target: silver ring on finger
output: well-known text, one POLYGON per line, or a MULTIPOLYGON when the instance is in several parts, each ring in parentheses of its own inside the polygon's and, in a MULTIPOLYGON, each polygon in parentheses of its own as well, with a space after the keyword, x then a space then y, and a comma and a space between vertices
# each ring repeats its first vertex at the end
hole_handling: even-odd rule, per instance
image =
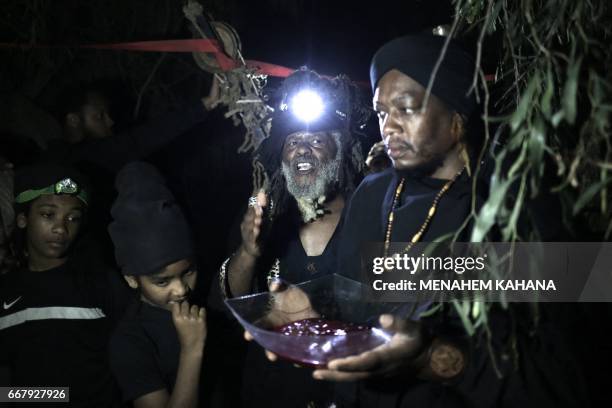
POLYGON ((253 196, 249 198, 248 203, 248 207, 256 207, 258 205, 258 201, 256 196, 253 196))

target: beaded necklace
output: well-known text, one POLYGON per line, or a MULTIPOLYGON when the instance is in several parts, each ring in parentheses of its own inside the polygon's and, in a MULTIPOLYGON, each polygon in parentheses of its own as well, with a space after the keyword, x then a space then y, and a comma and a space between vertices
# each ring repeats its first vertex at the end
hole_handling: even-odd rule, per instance
MULTIPOLYGON (((419 241, 429 225, 430 222, 436 212, 438 203, 441 198, 450 188, 466 167, 463 167, 451 180, 447 181, 441 189, 436 195, 425 220, 419 229, 413 236, 408 244, 401 253, 407 252, 413 247, 415 243, 419 241)), ((402 178, 396 189, 390 212, 388 217, 388 221, 386 230, 384 246, 384 257, 388 257, 388 248, 389 250, 391 236, 394 219, 394 213, 405 183, 405 179, 402 178)))

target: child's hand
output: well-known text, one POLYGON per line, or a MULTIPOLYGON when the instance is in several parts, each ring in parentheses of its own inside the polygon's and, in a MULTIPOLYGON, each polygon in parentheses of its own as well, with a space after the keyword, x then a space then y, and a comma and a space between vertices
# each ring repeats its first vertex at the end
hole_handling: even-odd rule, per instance
POLYGON ((190 306, 188 302, 185 301, 180 304, 176 303, 172 305, 172 312, 173 322, 176 328, 182 352, 202 352, 205 342, 207 333, 205 309, 194 305, 190 306))

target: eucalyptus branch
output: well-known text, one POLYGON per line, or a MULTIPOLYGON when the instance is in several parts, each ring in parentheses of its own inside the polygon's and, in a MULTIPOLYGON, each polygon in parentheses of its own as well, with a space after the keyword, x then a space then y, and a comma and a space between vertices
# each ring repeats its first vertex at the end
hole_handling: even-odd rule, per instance
POLYGON ((493 3, 493 0, 489 0, 485 17, 479 36, 477 44, 477 51, 472 84, 467 92, 468 96, 473 90, 475 93, 476 101, 480 104, 480 98, 479 93, 477 89, 478 77, 479 72, 481 68, 482 48, 483 43, 485 34, 490 23, 491 16, 493 3))
POLYGON ((449 33, 445 40, 443 47, 434 67, 431 74, 428 84, 423 102, 423 109, 427 109, 429 99, 437 73, 446 54, 450 41, 454 36, 456 32, 460 19, 459 5, 456 8, 456 13, 449 33))

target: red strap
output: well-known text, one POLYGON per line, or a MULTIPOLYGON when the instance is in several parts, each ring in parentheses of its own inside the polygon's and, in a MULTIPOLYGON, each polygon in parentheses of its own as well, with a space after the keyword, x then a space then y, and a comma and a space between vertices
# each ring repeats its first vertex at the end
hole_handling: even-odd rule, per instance
MULTIPOLYGON (((79 45, 75 47, 90 49, 99 49, 154 52, 204 52, 213 54, 219 66, 224 72, 239 67, 241 63, 231 58, 220 49, 216 40, 206 39, 180 39, 178 40, 171 40, 149 41, 103 44, 79 45)), ((276 77, 286 77, 295 71, 294 69, 274 64, 253 60, 246 60, 247 67, 256 68, 258 73, 276 77)), ((0 43, 0 48, 66 48, 66 46, 56 45, 16 44, 4 43, 0 43)), ((486 75, 486 81, 492 81, 495 79, 495 75, 486 75)), ((365 83, 365 87, 369 86, 365 83)))

